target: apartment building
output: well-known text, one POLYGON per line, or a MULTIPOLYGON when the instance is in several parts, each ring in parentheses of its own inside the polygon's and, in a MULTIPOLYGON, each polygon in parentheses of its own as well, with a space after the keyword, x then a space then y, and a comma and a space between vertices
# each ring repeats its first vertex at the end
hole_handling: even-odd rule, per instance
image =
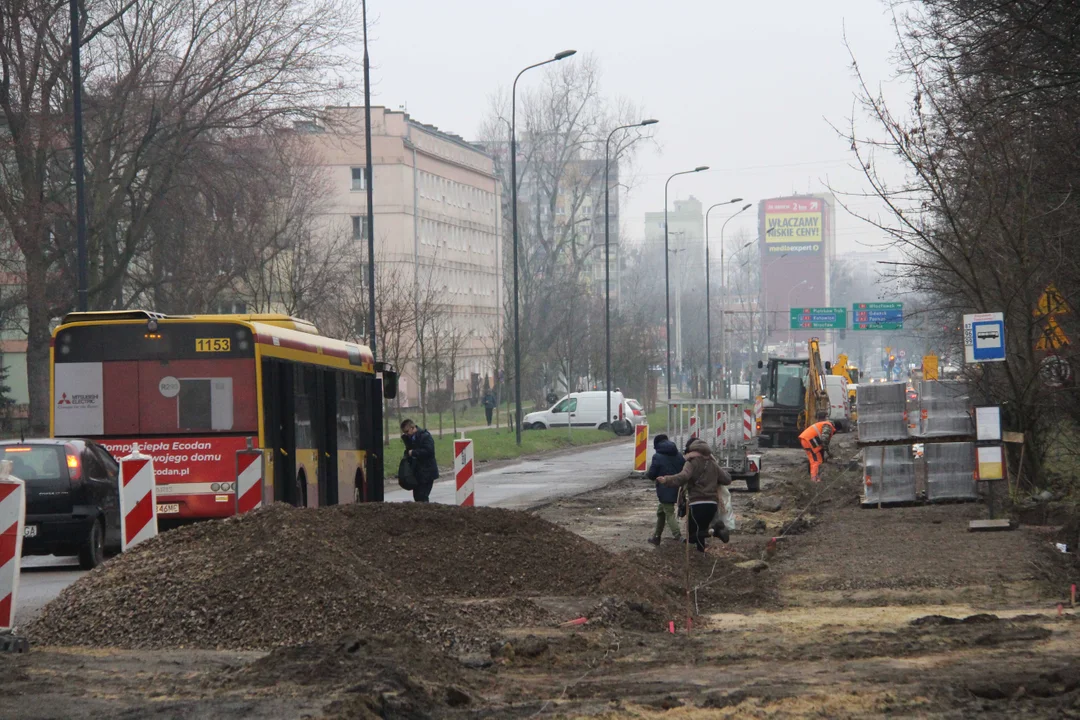
MULTIPOLYGON (((431 288, 443 313, 442 322, 451 324, 462 340, 453 377, 428 378, 429 388, 453 386, 457 399, 475 396, 494 375, 494 356, 502 330, 502 226, 501 187, 491 155, 458 136, 412 119, 408 113, 374 106, 371 120, 376 262, 398 264, 401 282, 418 283, 420 296, 431 288)), ((369 226, 367 215, 363 108, 328 107, 323 121, 296 126, 326 169, 330 193, 323 206, 324 220, 338 232, 348 233, 357 242, 365 242, 369 226)), ((419 403, 419 368, 415 357, 402 370, 403 403, 413 406, 419 403)))

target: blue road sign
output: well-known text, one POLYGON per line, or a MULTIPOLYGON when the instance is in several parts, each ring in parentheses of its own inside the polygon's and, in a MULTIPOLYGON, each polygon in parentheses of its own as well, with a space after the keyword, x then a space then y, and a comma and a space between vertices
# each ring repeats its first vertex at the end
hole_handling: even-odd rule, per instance
POLYGON ((1006 347, 1004 337, 1004 322, 1002 313, 983 313, 964 316, 964 330, 965 358, 966 362, 989 362, 1004 361, 1006 357, 1006 347))

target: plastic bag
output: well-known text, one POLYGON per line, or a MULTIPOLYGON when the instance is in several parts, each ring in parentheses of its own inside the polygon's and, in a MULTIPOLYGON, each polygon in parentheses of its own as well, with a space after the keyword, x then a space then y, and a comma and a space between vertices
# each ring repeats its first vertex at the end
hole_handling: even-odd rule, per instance
POLYGON ((732 499, 730 492, 726 486, 720 486, 719 493, 719 502, 717 517, 723 522, 724 526, 728 531, 732 531, 736 529, 736 522, 732 499))
POLYGON ((399 485, 402 489, 409 491, 414 490, 418 485, 414 470, 408 457, 404 457, 400 460, 397 478, 399 485))

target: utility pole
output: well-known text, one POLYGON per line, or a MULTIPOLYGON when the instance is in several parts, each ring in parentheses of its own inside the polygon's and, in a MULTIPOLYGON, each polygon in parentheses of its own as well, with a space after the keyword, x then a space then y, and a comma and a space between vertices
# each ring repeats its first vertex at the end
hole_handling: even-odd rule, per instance
POLYGON ((373 182, 371 116, 370 85, 370 69, 366 15, 366 0, 362 0, 363 44, 363 67, 364 81, 366 165, 365 169, 367 210, 366 225, 368 257, 368 306, 369 344, 373 359, 377 359, 376 313, 375 304, 375 256, 374 243, 373 182))

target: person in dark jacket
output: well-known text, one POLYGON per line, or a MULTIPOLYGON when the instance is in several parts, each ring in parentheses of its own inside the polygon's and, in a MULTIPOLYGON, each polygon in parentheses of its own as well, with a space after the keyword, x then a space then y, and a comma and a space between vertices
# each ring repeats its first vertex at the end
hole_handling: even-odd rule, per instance
POLYGON ((418 428, 411 419, 406 419, 401 422, 402 440, 405 446, 405 455, 412 465, 417 482, 417 487, 413 490, 414 502, 428 502, 430 493, 434 482, 439 476, 439 472, 435 456, 435 448, 433 436, 425 429, 418 428))
POLYGON ((730 485, 731 479, 727 472, 717 462, 707 442, 696 438, 689 445, 689 450, 685 457, 685 464, 681 472, 677 474, 657 477, 657 482, 667 487, 678 488, 684 487, 688 502, 688 535, 699 551, 704 552, 711 524, 717 512, 719 503, 719 488, 723 485, 730 485))
MULTIPOLYGON (((647 474, 648 479, 656 481, 658 477, 678 474, 683 468, 685 461, 675 444, 664 434, 658 434, 654 439, 654 452, 647 474)), ((665 524, 675 539, 680 539, 681 533, 677 519, 675 506, 678 500, 679 489, 656 484, 656 491, 658 502, 654 535, 648 540, 652 545, 659 545, 665 524)))
POLYGON ((483 398, 482 403, 485 411, 486 421, 488 426, 492 425, 493 412, 498 403, 494 392, 490 389, 488 389, 483 398))

